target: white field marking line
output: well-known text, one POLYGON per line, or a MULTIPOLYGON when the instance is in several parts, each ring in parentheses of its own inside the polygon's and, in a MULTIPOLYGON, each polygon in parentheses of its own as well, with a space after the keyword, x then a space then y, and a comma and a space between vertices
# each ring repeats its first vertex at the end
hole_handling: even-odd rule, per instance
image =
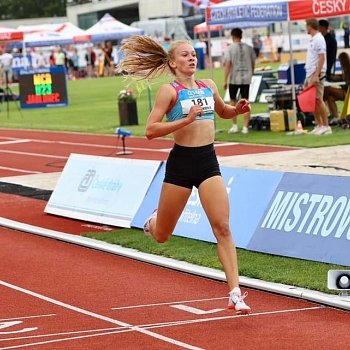
POLYGON ((14 317, 10 318, 0 319, 0 322, 5 321, 18 320, 29 319, 45 317, 49 317, 56 316, 56 314, 45 314, 41 315, 34 315, 30 316, 14 317))
POLYGON ((51 158, 64 159, 68 159, 68 157, 66 156, 61 156, 53 155, 38 153, 25 152, 17 151, 4 150, 0 150, 1 153, 17 154, 20 155, 27 155, 39 157, 51 158))
MULTIPOLYGON (((275 314, 306 311, 326 308, 323 306, 316 306, 318 307, 302 308, 281 310, 268 312, 264 312, 247 315, 235 315, 218 317, 197 319, 191 320, 177 321, 152 324, 139 325, 136 327, 141 327, 144 329, 151 329, 167 327, 198 323, 205 322, 215 321, 227 319, 231 319, 244 317, 248 317, 261 316, 275 314)), ((70 340, 87 338, 92 337, 123 333, 134 331, 131 329, 126 329, 122 327, 119 330, 94 334, 85 335, 48 341, 44 342, 40 342, 15 346, 0 348, 2 350, 9 349, 13 349, 21 347, 27 347, 29 346, 45 344, 70 340)))
POLYGON ((13 139, 15 140, 7 141, 2 141, 1 140, 0 145, 12 144, 23 143, 27 143, 32 141, 29 139, 13 139))
POLYGON ((70 305, 32 291, 11 284, 4 281, 0 280, 0 284, 7 287, 29 295, 48 302, 87 316, 94 318, 124 327, 141 333, 163 341, 172 344, 182 347, 186 349, 197 350, 203 350, 203 349, 191 345, 150 331, 132 325, 118 320, 86 310, 70 305))
POLYGON ((7 170, 9 170, 17 172, 27 173, 31 174, 35 173, 37 174, 41 174, 42 172, 35 171, 31 171, 15 168, 8 167, 4 167, 0 166, 0 169, 7 170))
MULTIPOLYGON (((39 338, 53 337, 63 335, 67 335, 80 334, 89 333, 104 332, 113 331, 113 332, 121 330, 125 330, 125 328, 123 327, 113 327, 109 328, 105 328, 97 329, 86 330, 74 331, 66 332, 50 333, 46 334, 32 335, 17 337, 8 338, 0 339, 0 342, 15 340, 23 340, 39 338)), ((92 336, 94 335, 93 333, 92 336)))
MULTIPOLYGON (((117 136, 116 138, 116 144, 114 145, 105 145, 86 143, 76 142, 60 141, 42 140, 38 140, 32 139, 28 141, 34 142, 41 143, 46 143, 67 145, 80 146, 96 148, 102 148, 113 149, 120 148, 122 145, 117 144, 117 136)), ((133 147, 127 146, 128 150, 129 149, 144 151, 165 152, 167 152, 171 150, 171 148, 167 149, 163 149, 145 148, 133 147)))
POLYGON ((169 305, 181 304, 185 303, 202 302, 206 301, 217 300, 228 299, 228 297, 214 297, 216 298, 198 299, 182 301, 169 302, 159 303, 147 304, 139 305, 135 305, 120 307, 116 307, 110 308, 113 310, 133 309, 134 308, 143 308, 156 306, 169 305))

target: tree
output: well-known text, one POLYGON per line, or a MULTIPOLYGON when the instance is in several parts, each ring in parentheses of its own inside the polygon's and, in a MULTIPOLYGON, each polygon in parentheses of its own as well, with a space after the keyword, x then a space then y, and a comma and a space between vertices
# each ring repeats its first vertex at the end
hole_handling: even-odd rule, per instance
POLYGON ((42 0, 0 0, 0 20, 30 18, 51 17, 66 16, 66 6, 67 0, 52 0, 48 1, 42 0))

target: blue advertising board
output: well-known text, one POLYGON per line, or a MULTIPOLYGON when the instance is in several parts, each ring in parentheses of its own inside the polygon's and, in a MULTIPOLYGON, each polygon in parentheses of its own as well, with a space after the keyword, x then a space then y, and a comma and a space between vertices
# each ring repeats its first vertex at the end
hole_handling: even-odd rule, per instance
MULTIPOLYGON (((283 174, 278 172, 257 170, 242 169, 229 167, 220 167, 229 198, 230 206, 230 225, 235 242, 237 247, 246 248, 271 197, 283 174)), ((209 223, 200 201, 198 190, 194 188, 174 230, 174 235, 206 241, 211 242, 216 242, 209 223)), ((157 206, 165 170, 165 162, 156 175, 139 210, 132 221, 131 226, 142 228, 145 220, 153 211, 157 206)))
POLYGON ((214 24, 225 24, 237 22, 237 27, 239 27, 239 22, 270 22, 270 23, 286 21, 288 20, 288 5, 287 1, 274 2, 257 0, 256 3, 238 3, 234 1, 228 1, 212 6, 208 6, 206 9, 206 21, 209 25, 214 24))
POLYGON ((285 173, 268 205, 248 246, 250 250, 305 259, 350 266, 350 177, 285 173))

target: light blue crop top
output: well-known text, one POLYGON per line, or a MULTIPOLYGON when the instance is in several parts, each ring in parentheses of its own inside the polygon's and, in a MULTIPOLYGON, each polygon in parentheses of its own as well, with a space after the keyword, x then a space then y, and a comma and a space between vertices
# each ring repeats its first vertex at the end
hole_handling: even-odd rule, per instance
POLYGON ((211 89, 205 84, 201 81, 196 81, 198 88, 193 89, 189 89, 184 86, 176 81, 170 83, 176 91, 177 97, 175 101, 169 108, 166 114, 166 119, 168 122, 178 120, 188 115, 191 106, 196 105, 201 105, 203 108, 203 115, 196 118, 198 120, 206 120, 204 119, 214 120, 214 102, 213 93, 211 89))

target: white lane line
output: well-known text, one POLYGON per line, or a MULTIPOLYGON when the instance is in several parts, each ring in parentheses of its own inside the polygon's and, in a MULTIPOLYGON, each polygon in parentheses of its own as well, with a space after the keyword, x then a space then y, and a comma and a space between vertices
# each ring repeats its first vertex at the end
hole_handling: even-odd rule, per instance
POLYGON ((28 139, 13 139, 15 140, 7 141, 2 141, 1 140, 0 145, 12 144, 25 143, 32 142, 32 140, 28 139))
POLYGON ((43 172, 34 171, 30 171, 16 168, 6 167, 0 166, 0 169, 13 171, 17 172, 26 173, 33 174, 33 173, 37 174, 41 174, 43 172))
MULTIPOLYGON (((163 341, 186 349, 197 350, 202 350, 201 348, 193 346, 189 344, 155 333, 121 321, 102 315, 86 310, 74 306, 51 298, 40 294, 0 280, 0 284, 14 290, 30 295, 34 297, 62 307, 84 315, 88 316, 120 326, 130 329, 163 341)), ((2 349, 7 349, 6 347, 2 349)))
POLYGON ((45 314, 41 315, 36 315, 28 316, 14 317, 2 319, 0 319, 0 322, 5 321, 16 320, 31 319, 35 318, 50 317, 56 316, 56 314, 45 314))
POLYGON ((66 156, 60 156, 45 154, 39 153, 35 153, 19 151, 1 150, 0 149, 0 153, 16 154, 21 155, 25 155, 41 157, 50 158, 64 159, 68 159, 68 157, 66 156))
POLYGON ((175 305, 170 305, 170 307, 180 310, 190 313, 198 315, 211 314, 228 310, 226 309, 222 309, 224 308, 205 310, 201 309, 192 307, 187 305, 179 304, 175 305))
MULTIPOLYGON (((40 338, 54 337, 56 336, 80 334, 93 333, 101 332, 101 334, 104 332, 108 332, 113 331, 113 332, 121 330, 125 330, 125 328, 123 327, 111 327, 109 328, 104 328, 85 330, 76 331, 64 332, 53 333, 34 335, 17 337, 7 338, 0 339, 0 343, 1 342, 16 340, 24 340, 40 338)), ((90 336, 94 336, 94 334, 90 334, 90 336)))
POLYGON ((157 306, 168 305, 172 305, 188 303, 200 302, 216 300, 228 299, 228 297, 214 297, 216 298, 198 299, 189 300, 181 301, 168 302, 160 303, 147 304, 139 305, 135 305, 120 307, 114 307, 110 309, 114 310, 132 309, 137 308, 143 308, 157 306))
MULTIPOLYGON (((234 315, 218 317, 207 318, 187 320, 179 321, 167 322, 151 324, 138 325, 138 327, 145 329, 155 329, 174 326, 182 326, 182 325, 198 323, 214 321, 220 321, 226 319, 231 319, 244 317, 251 318, 257 316, 262 316, 274 314, 288 313, 308 311, 311 311, 319 309, 324 309, 324 306, 316 306, 318 307, 301 308, 289 309, 256 313, 248 315, 234 315)), ((22 347, 26 347, 51 343, 58 342, 80 339, 101 336, 123 333, 130 332, 134 329, 121 327, 110 331, 107 330, 106 332, 92 334, 73 337, 64 338, 42 342, 33 343, 15 346, 0 348, 1 350, 10 349, 14 349, 22 347)), ((105 329, 99 329, 98 331, 102 331, 105 329)), ((20 337, 15 339, 21 339, 20 337)), ((28 337, 22 337, 25 338, 30 338, 28 337)))
MULTIPOLYGON (((96 144, 77 142, 60 141, 42 140, 37 140, 33 139, 28 141, 39 143, 52 144, 68 145, 73 146, 91 147, 94 148, 101 148, 114 149, 118 148, 118 149, 122 147, 122 143, 118 143, 117 137, 115 141, 116 143, 113 145, 106 145, 96 144)), ((169 152, 172 148, 162 149, 139 147, 134 147, 127 145, 126 145, 128 149, 136 150, 141 151, 147 151, 161 152, 161 153, 165 152, 169 152)))

